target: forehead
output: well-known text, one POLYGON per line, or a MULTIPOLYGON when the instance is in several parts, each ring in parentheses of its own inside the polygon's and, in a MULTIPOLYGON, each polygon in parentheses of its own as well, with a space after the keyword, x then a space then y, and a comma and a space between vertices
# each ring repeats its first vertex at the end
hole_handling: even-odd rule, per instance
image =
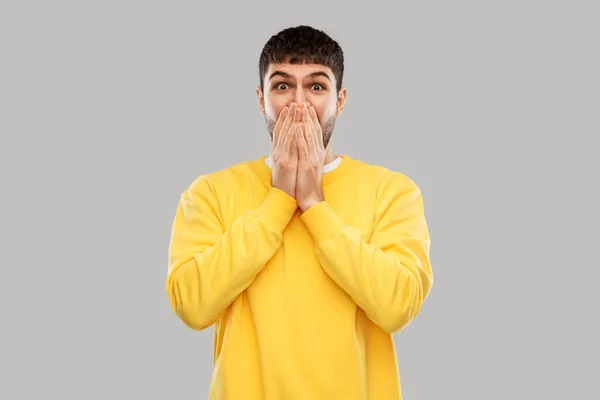
POLYGON ((292 76, 294 78, 298 80, 302 80, 307 76, 315 72, 325 72, 329 77, 332 82, 333 82, 335 78, 331 69, 328 67, 321 64, 301 64, 279 63, 273 63, 275 64, 270 64, 266 74, 266 78, 268 81, 272 73, 276 71, 280 71, 292 76))

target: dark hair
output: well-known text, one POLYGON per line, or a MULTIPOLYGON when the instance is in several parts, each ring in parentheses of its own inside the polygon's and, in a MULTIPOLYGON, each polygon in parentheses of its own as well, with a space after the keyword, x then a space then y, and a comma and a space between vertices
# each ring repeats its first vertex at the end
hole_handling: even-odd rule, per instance
POLYGON ((344 57, 343 52, 339 44, 324 32, 306 25, 295 26, 283 30, 271 37, 264 47, 260 56, 259 65, 259 69, 260 89, 264 91, 264 79, 270 64, 275 63, 306 64, 320 64, 329 67, 333 72, 336 82, 337 93, 341 91, 344 69, 344 57))

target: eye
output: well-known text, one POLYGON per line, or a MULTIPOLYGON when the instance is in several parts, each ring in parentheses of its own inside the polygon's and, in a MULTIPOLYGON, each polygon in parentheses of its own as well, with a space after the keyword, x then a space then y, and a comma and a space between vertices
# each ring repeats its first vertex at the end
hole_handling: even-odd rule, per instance
MULTIPOLYGON (((288 85, 285 83, 278 83, 280 84, 277 84, 273 87, 277 90, 286 90, 288 85), (283 85, 283 89, 282 87, 283 85)), ((321 89, 316 91, 320 91, 325 90, 325 87, 321 84, 316 84, 312 85, 313 88, 318 87, 321 89)))

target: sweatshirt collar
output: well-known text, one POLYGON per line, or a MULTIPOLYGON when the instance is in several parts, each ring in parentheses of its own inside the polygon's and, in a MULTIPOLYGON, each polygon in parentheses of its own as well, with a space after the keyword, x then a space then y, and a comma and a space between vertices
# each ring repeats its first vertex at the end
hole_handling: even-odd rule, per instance
MULTIPOLYGON (((328 184, 344 176, 349 172, 355 170, 358 166, 357 161, 345 154, 338 154, 335 160, 325 165, 324 164, 322 183, 324 185, 328 184)), ((270 180, 272 169, 272 161, 269 155, 264 155, 254 161, 259 164, 257 166, 261 174, 265 179, 270 180)))

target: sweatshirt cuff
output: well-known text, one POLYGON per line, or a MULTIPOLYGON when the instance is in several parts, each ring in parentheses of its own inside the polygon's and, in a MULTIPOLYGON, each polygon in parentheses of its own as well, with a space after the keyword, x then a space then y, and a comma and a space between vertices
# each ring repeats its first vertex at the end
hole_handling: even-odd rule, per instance
POLYGON ((283 233, 284 229, 288 224, 296 211, 297 207, 297 203, 295 199, 283 191, 274 187, 271 187, 267 196, 263 202, 254 212, 270 227, 279 233, 283 233))
POLYGON ((302 214, 301 218, 312 235, 315 242, 316 247, 333 238, 333 235, 347 226, 346 224, 337 214, 326 201, 321 201, 313 206, 302 214))

